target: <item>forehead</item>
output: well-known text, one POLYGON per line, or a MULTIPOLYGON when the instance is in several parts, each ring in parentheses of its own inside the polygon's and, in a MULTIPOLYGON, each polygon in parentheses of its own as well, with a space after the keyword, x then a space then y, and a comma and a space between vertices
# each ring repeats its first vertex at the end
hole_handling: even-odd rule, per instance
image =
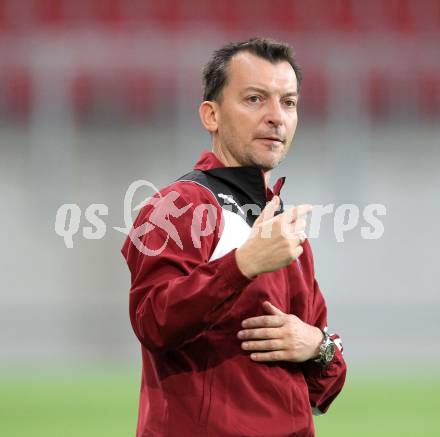
POLYGON ((272 92, 286 93, 291 92, 297 92, 297 78, 292 66, 286 61, 281 61, 274 63, 259 57, 249 52, 240 52, 230 60, 227 73, 228 79, 226 87, 236 91, 242 90, 248 87, 260 87, 272 92))

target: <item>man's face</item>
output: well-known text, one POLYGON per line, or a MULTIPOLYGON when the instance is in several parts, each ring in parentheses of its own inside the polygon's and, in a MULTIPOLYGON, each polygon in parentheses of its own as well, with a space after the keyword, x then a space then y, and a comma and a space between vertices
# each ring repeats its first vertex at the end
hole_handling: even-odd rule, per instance
POLYGON ((274 64, 248 52, 240 52, 231 59, 227 70, 228 80, 222 91, 218 104, 218 141, 223 153, 239 166, 256 165, 265 170, 269 170, 277 166, 287 153, 293 139, 297 124, 297 78, 291 65, 286 60, 274 64))

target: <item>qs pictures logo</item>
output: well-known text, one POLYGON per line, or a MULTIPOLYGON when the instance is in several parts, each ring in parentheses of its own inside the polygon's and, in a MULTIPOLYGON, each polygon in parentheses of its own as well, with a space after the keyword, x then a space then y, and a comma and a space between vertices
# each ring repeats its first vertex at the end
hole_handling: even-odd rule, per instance
MULTIPOLYGON (((179 226, 180 232, 188 231, 195 248, 201 248, 201 238, 211 234, 217 227, 219 205, 205 204, 194 205, 183 201, 178 191, 170 191, 165 194, 160 193, 154 184, 145 180, 138 180, 129 185, 124 197, 123 208, 124 226, 119 227, 115 226, 114 230, 129 236, 134 245, 144 254, 149 256, 160 255, 171 239, 182 251, 184 249, 181 237, 175 223, 188 223, 188 229, 184 230, 179 226), (142 237, 156 229, 159 229, 165 237, 162 246, 153 249, 146 246, 142 237), (148 213, 148 218, 137 227, 133 227, 133 212, 137 212, 146 205, 152 207, 148 213), (146 188, 152 191, 152 195, 148 197, 137 205, 133 206, 133 200, 136 193, 141 188, 146 188), (185 215, 185 220, 180 219, 185 215)), ((313 205, 307 230, 306 238, 312 239, 319 237, 323 217, 327 216, 333 220, 333 231, 337 242, 344 242, 347 233, 359 232, 360 237, 365 240, 377 240, 383 236, 385 228, 379 217, 386 215, 387 211, 385 205, 378 203, 373 203, 361 208, 354 204, 341 204, 313 205)), ((74 248, 74 237, 81 233, 85 239, 96 240, 103 238, 107 231, 107 224, 103 218, 109 215, 109 207, 102 203, 92 203, 85 209, 84 214, 78 204, 72 203, 67 203, 60 206, 57 211, 55 221, 55 233, 63 238, 67 248, 74 248)), ((220 193, 219 196, 227 203, 223 207, 224 211, 231 204, 235 204, 240 211, 249 211, 255 216, 260 215, 262 211, 257 204, 238 205, 232 197, 220 193)), ((268 229, 263 238, 270 238, 272 230, 268 229)), ((291 205, 283 205, 286 211, 295 206, 291 205)))

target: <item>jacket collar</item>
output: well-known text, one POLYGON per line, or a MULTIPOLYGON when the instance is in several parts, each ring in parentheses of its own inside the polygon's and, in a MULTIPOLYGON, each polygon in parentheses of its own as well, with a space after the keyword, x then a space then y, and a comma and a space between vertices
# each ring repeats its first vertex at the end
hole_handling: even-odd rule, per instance
POLYGON ((243 191, 255 202, 264 206, 267 201, 271 200, 274 195, 279 195, 282 188, 285 182, 285 177, 282 177, 277 180, 272 190, 266 187, 263 173, 261 169, 255 166, 231 167, 226 167, 213 152, 204 149, 194 167, 195 170, 200 170, 210 174, 231 184, 237 189, 243 191))
POLYGON ((213 152, 207 150, 203 150, 199 158, 194 167, 195 170, 200 170, 204 171, 206 170, 210 170, 214 168, 225 168, 225 166, 217 157, 213 152))

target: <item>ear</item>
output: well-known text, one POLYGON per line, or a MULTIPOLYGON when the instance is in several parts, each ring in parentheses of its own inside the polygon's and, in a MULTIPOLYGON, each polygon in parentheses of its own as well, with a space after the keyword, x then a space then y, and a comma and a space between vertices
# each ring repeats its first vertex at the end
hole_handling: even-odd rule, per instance
POLYGON ((218 129, 218 119, 219 115, 218 110, 218 103, 211 101, 205 101, 200 104, 199 110, 199 114, 202 125, 213 135, 218 129))

